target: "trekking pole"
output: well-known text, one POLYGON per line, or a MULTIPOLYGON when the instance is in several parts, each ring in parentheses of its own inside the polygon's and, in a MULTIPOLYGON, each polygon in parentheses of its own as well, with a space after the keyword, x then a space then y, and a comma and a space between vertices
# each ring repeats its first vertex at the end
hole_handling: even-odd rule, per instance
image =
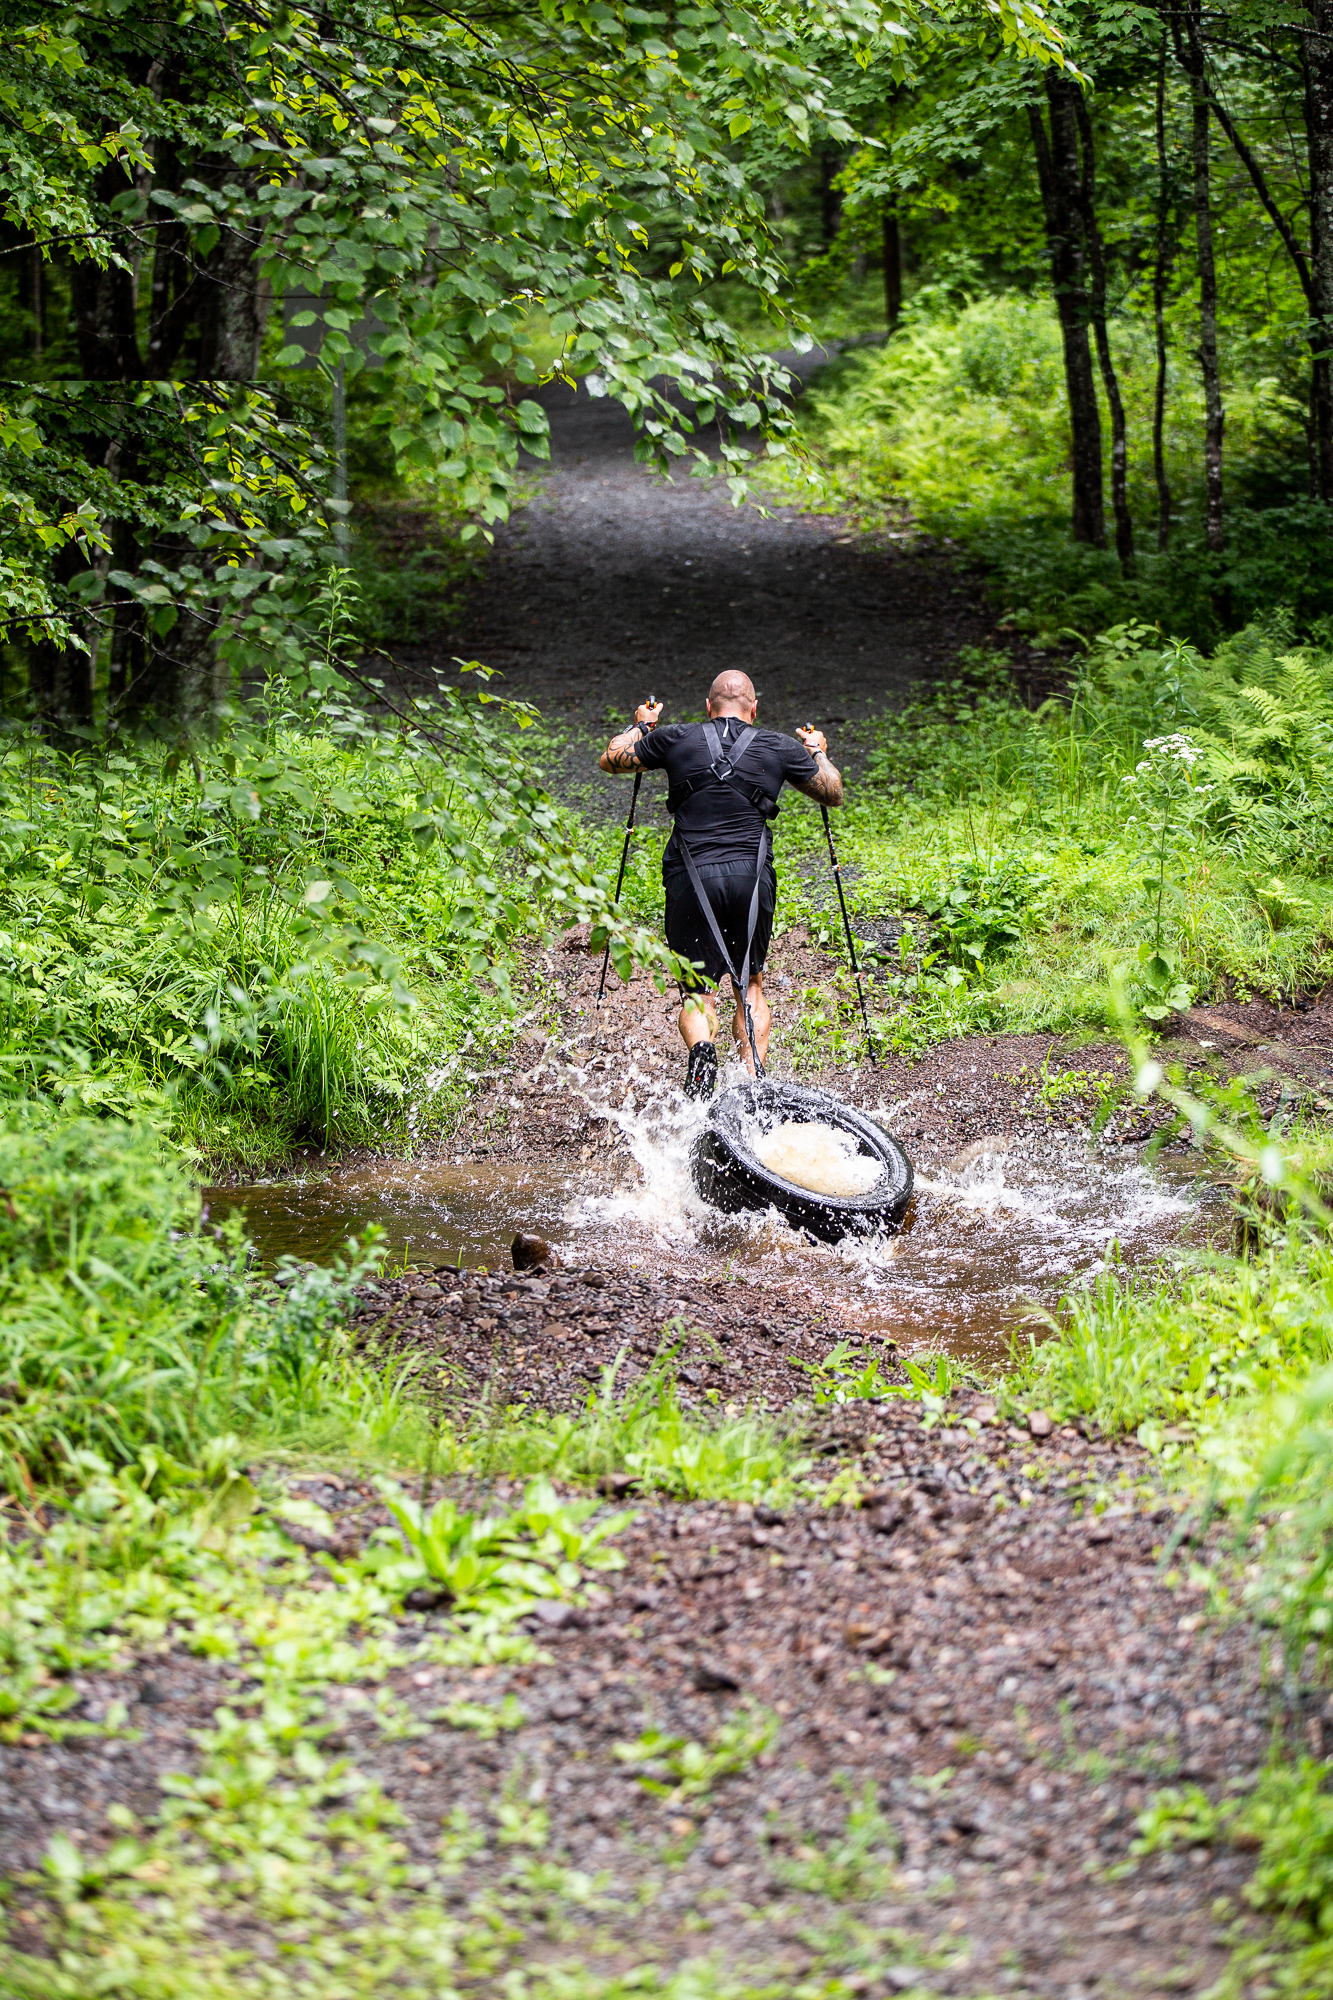
POLYGON ((840 867, 834 845, 827 807, 821 803, 821 810, 833 874, 840 904, 849 951, 851 966, 854 975, 864 1026, 869 1060, 872 1066, 877 1066, 866 1005, 841 878, 840 867))
MULTIPOLYGON (((643 772, 641 768, 635 774, 632 797, 626 826, 625 835, 612 909, 618 906, 627 863, 627 859, 643 772)), ((609 937, 602 963, 597 999, 598 1006, 603 998, 609 962, 610 942, 609 937)))

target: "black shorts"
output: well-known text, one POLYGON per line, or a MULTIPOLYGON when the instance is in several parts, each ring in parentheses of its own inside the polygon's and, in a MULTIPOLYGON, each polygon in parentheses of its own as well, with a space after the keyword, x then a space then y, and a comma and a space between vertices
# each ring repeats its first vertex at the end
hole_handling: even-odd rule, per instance
MULTIPOLYGON (((682 984, 682 991, 701 991, 719 985, 729 974, 685 869, 670 867, 664 871, 666 940, 670 949, 703 966, 704 974, 682 984)), ((750 904, 756 878, 752 860, 729 869, 699 869, 700 878, 736 969, 740 970, 744 955, 750 904)), ((766 867, 761 882, 756 926, 750 953, 750 976, 762 970, 771 938, 776 900, 776 877, 771 867, 766 867)))

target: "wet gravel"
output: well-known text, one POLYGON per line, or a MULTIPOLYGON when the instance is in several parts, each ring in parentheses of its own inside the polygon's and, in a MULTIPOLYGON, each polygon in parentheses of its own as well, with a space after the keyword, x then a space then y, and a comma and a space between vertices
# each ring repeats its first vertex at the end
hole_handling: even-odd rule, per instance
MULTIPOLYGON (((478 1397, 554 1410, 580 1408, 617 1358, 617 1392, 629 1391, 668 1349, 674 1355, 684 1405, 741 1401, 779 1410, 801 1394, 810 1379, 800 1363, 816 1364, 845 1329, 835 1306, 822 1311, 786 1304, 772 1288, 723 1277, 705 1284, 692 1272, 586 1268, 533 1275, 466 1269, 409 1273, 365 1289, 357 1324, 360 1341, 375 1352, 407 1355, 421 1382, 445 1401, 475 1407, 478 1397)), ((888 1365, 897 1355, 893 1341, 873 1341, 888 1365)))

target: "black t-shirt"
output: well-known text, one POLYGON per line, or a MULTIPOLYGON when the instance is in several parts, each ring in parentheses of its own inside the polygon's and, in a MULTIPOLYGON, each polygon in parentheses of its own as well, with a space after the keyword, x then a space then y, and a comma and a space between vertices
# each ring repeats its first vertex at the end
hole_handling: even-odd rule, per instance
MULTIPOLYGON (((699 868, 753 864, 763 817, 750 800, 732 785, 711 779, 683 801, 675 819, 699 868)), ((756 729, 737 768, 737 775, 775 799, 784 782, 813 780, 819 769, 813 757, 796 739, 772 730, 756 729)), ((713 759, 701 723, 660 726, 638 742, 636 760, 646 769, 665 769, 671 787, 708 769, 713 759)), ((746 726, 737 717, 719 717, 713 724, 725 752, 746 726)), ((678 859, 675 832, 664 856, 664 869, 678 859)))

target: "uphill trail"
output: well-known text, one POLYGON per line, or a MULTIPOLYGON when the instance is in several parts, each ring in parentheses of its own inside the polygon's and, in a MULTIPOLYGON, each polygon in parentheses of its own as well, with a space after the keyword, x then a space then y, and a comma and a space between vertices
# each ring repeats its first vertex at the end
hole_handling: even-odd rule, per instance
MULTIPOLYGON (((746 671, 759 691, 764 722, 787 731, 808 720, 833 729, 864 721, 942 673, 962 645, 981 643, 992 624, 976 582, 957 572, 949 551, 905 533, 897 540, 852 535, 838 520, 782 506, 734 505, 722 479, 692 477, 684 465, 669 483, 634 462, 631 422, 619 406, 558 383, 542 393, 551 428, 551 466, 533 469, 533 496, 498 531, 455 629, 430 646, 401 650, 403 668, 448 672, 454 656, 479 659, 502 676, 502 691, 535 703, 549 720, 581 738, 594 737, 651 691, 666 703, 666 720, 693 719, 714 676, 729 667, 746 671)), ((783 357, 799 372, 810 373, 825 351, 783 357)))

